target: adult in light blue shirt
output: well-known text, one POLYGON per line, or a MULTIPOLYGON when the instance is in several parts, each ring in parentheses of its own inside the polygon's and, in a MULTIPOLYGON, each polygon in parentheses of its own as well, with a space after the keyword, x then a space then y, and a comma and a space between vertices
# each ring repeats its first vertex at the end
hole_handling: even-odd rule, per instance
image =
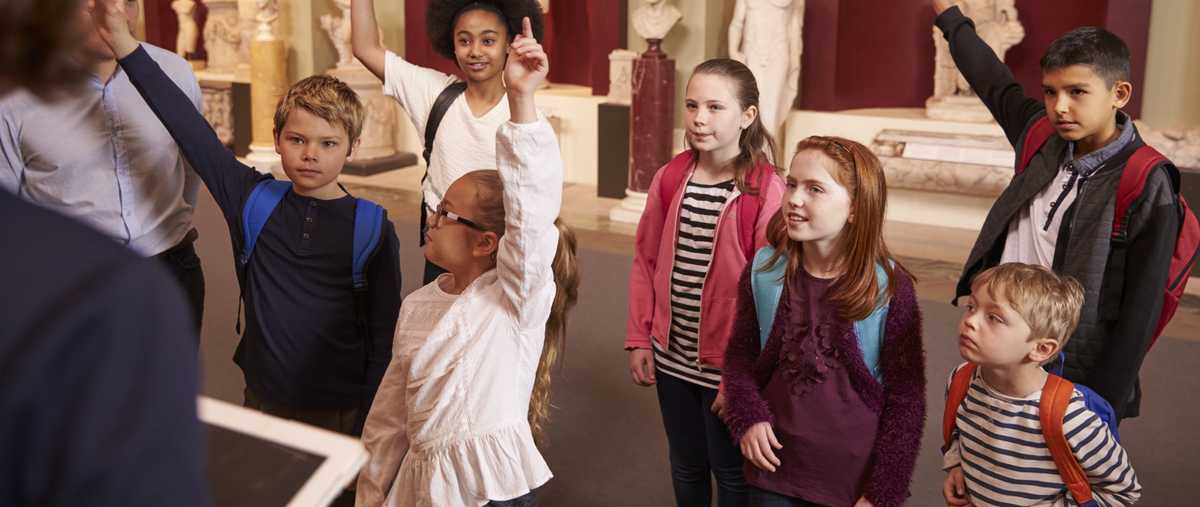
MULTIPOLYGON (((16 92, 0 100, 0 186, 27 200, 81 220, 141 254, 160 258, 178 279, 188 295, 198 330, 203 311, 204 277, 192 244, 197 236, 192 221, 199 181, 193 170, 186 165, 175 142, 119 67, 110 49, 94 31, 77 56, 93 73, 82 88, 54 104, 44 102, 27 92, 16 92)), ((198 82, 188 62, 171 52, 145 43, 146 50, 200 110, 201 96, 198 82)), ((138 0, 128 0, 131 26, 136 22, 138 0)))

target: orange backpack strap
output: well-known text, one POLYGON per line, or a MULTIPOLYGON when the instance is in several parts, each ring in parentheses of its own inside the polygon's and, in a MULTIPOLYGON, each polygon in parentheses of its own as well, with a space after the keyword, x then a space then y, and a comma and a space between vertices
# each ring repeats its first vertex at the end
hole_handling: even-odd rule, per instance
POLYGON ((942 452, 944 453, 949 449, 953 433, 956 427, 956 420, 957 410, 965 398, 969 389, 972 378, 977 367, 974 363, 966 363, 954 373, 949 387, 943 415, 943 443, 942 452))
POLYGON ((1060 475, 1076 503, 1083 505, 1092 501, 1091 489, 1086 474, 1077 460, 1064 433, 1063 422, 1074 391, 1074 384, 1064 378, 1051 374, 1044 385, 1039 408, 1039 414, 1043 436, 1060 475))

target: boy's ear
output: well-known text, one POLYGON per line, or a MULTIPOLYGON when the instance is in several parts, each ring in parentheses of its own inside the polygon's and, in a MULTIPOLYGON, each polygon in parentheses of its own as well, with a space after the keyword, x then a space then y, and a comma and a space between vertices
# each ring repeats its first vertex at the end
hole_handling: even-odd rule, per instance
POLYGON ((360 146, 362 141, 362 136, 356 139, 353 143, 351 143, 346 156, 347 159, 351 158, 360 146))
POLYGON ((1060 347, 1058 341, 1053 338, 1047 337, 1034 339, 1035 344, 1028 356, 1030 360, 1039 364, 1044 364, 1054 358, 1060 347))
POLYGON ((280 135, 278 131, 273 131, 273 136, 275 152, 280 155, 282 155, 280 144, 280 135))
POLYGON ((1114 85, 1114 104, 1113 102, 1114 109, 1121 109, 1131 100, 1133 91, 1133 84, 1127 81, 1117 81, 1114 85))

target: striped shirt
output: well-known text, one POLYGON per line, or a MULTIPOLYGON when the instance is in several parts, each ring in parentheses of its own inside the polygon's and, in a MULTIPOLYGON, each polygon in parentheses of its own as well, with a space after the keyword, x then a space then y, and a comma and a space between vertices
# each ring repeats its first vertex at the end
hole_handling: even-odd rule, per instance
MULTIPOLYGON (((943 460, 945 470, 961 465, 969 498, 975 506, 1029 506, 1068 507, 1078 505, 1067 491, 1043 439, 1039 417, 1040 390, 1026 397, 1016 398, 1004 395, 987 385, 977 371, 956 416, 957 429, 943 460)), ((1126 453, 1100 418, 1085 406, 1083 395, 1076 389, 1068 407, 1063 426, 1069 444, 1092 485, 1093 499, 1101 506, 1133 505, 1141 496, 1141 486, 1126 453)))
POLYGON ((655 342, 654 353, 658 371, 704 387, 716 389, 720 382, 720 370, 699 364, 698 350, 701 297, 703 286, 712 257, 716 224, 722 209, 735 189, 735 181, 730 180, 713 185, 706 185, 688 181, 680 208, 678 232, 672 273, 671 294, 672 318, 667 350, 662 350, 655 342))

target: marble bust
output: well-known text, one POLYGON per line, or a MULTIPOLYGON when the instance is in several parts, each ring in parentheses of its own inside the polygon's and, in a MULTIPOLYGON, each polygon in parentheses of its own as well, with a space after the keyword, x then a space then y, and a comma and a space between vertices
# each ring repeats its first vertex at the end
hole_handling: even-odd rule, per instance
POLYGON ((665 0, 646 0, 644 5, 635 11, 633 22, 635 31, 642 37, 648 40, 657 39, 661 41, 682 16, 681 12, 665 0))

